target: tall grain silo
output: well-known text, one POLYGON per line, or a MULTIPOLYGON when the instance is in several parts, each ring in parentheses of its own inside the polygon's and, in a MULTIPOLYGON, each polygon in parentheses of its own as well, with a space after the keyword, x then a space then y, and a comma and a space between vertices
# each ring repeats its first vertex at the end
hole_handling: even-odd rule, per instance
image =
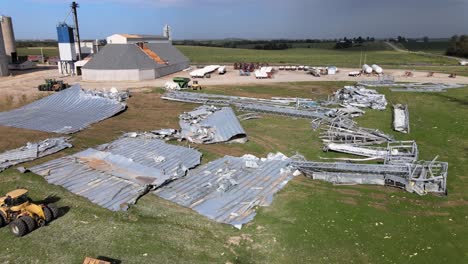
POLYGON ((2 30, 0 26, 0 77, 9 75, 8 64, 8 58, 6 55, 4 44, 2 30))
POLYGON ((8 16, 1 16, 0 19, 1 26, 3 33, 5 51, 10 63, 16 62, 17 60, 17 56, 16 45, 13 27, 12 20, 12 18, 8 16))
POLYGON ((76 53, 73 28, 69 26, 65 23, 60 23, 57 27, 58 40, 59 52, 60 60, 58 65, 59 67, 59 73, 68 75, 70 74, 74 74, 74 62, 77 60, 76 53))

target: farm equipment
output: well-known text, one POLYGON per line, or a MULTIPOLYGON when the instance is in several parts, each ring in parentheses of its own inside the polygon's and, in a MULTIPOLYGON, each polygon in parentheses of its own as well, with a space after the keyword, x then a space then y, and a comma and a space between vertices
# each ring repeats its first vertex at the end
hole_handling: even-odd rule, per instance
POLYGON ((202 86, 199 84, 197 80, 194 80, 191 86, 192 89, 195 90, 202 90, 202 86))
POLYGON ((28 196, 28 190, 24 189, 18 189, 7 193, 4 197, 0 197, 0 228, 8 224, 12 233, 16 236, 19 237, 23 236, 39 227, 41 227, 51 222, 52 220, 57 218, 59 214, 58 208, 53 204, 34 204, 28 196))
POLYGON ((250 76, 250 72, 249 71, 245 71, 241 69, 240 71, 239 69, 239 75, 242 76, 250 76))
POLYGON ((457 75, 454 73, 452 73, 447 77, 452 78, 456 78, 457 75))
POLYGON ((405 77, 412 77, 415 75, 410 71, 405 71, 404 76, 405 77))
POLYGON ((38 90, 41 91, 60 91, 65 89, 69 87, 68 83, 65 83, 61 80, 49 79, 45 79, 45 83, 38 86, 38 90))
POLYGON ((190 78, 180 77, 174 77, 173 80, 173 82, 177 83, 179 86, 179 87, 183 89, 184 88, 188 88, 189 82, 190 82, 190 78))

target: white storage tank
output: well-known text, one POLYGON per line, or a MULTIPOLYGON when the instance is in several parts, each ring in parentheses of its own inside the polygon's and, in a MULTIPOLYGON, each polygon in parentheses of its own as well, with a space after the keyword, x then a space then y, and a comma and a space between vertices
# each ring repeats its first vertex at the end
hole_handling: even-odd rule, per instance
POLYGON ((10 63, 16 62, 17 60, 17 55, 16 46, 13 28, 12 22, 12 18, 7 16, 2 16, 1 15, 0 20, 3 36, 3 40, 6 54, 10 63))
POLYGON ((8 58, 6 55, 2 31, 0 26, 0 77, 9 75, 8 62, 8 58))
POLYGON ((374 64, 371 66, 373 71, 378 74, 379 74, 383 73, 383 69, 379 66, 375 64, 374 64))
POLYGON ((362 66, 362 69, 363 73, 369 74, 372 73, 373 70, 369 65, 365 64, 362 66))

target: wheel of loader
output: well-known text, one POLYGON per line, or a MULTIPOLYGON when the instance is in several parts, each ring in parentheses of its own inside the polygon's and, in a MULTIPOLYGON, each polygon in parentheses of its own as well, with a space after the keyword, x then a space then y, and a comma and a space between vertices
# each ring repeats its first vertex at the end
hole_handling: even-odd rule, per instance
POLYGON ((54 218, 52 212, 48 207, 44 207, 43 210, 45 218, 45 222, 48 223, 50 223, 53 219, 54 218))
POLYGON ((36 228, 36 223, 34 219, 32 217, 28 216, 24 216, 20 218, 26 225, 29 232, 31 232, 35 230, 36 228))
POLYGON ((18 237, 21 237, 28 233, 27 224, 20 219, 17 219, 10 223, 10 229, 13 234, 18 237))
POLYGON ((55 204, 51 203, 52 204, 48 204, 47 207, 51 211, 53 218, 54 219, 58 218, 59 214, 59 210, 57 206, 55 204))
POLYGON ((4 212, 0 211, 0 228, 6 225, 6 218, 3 213, 4 212))

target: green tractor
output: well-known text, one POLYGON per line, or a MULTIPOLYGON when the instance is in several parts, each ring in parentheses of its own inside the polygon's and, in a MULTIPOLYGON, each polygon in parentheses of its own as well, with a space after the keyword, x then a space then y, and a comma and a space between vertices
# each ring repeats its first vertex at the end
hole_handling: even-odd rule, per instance
POLYGON ((174 77, 173 80, 173 82, 177 83, 181 89, 188 88, 190 80, 191 80, 190 78, 180 77, 174 77))
POLYGON ((49 79, 45 79, 45 83, 38 86, 38 90, 41 91, 61 91, 71 86, 66 83, 65 83, 61 80, 49 79))

